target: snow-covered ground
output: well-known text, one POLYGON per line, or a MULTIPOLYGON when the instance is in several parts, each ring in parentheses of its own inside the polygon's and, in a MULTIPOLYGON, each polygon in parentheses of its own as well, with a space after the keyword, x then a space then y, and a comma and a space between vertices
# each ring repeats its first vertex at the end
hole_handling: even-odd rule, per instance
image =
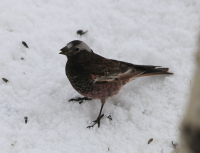
POLYGON ((200 0, 89 0, 85 1, 81 0, 18 0, 1 0, 0 5, 0 78, 7 78, 9 82, 0 81, 0 153, 7 153, 102 153, 108 152, 115 153, 169 153, 173 150, 172 141, 177 142, 179 137, 179 126, 188 98, 195 66, 195 60, 194 56, 199 25, 200 11, 200 0), (71 86, 65 74, 66 57, 59 54, 59 50, 69 42, 76 39, 84 41, 92 48, 94 52, 108 58, 130 62, 135 64, 154 65, 169 67, 174 76, 157 76, 140 78, 128 84, 115 96, 107 100, 103 112, 106 116, 102 119, 100 128, 95 127, 90 129, 85 128, 97 117, 100 107, 100 100, 89 101, 81 104, 73 102, 68 103, 68 99, 80 96, 71 86), (88 30, 88 33, 81 37, 76 34, 78 29, 88 30), (22 45, 22 40, 28 44, 29 50, 22 45), (146 144, 150 138, 154 138, 152 144, 146 144), (24 116, 28 116, 28 124, 24 120, 24 116), (107 117, 110 113, 112 117, 112 122, 107 117))

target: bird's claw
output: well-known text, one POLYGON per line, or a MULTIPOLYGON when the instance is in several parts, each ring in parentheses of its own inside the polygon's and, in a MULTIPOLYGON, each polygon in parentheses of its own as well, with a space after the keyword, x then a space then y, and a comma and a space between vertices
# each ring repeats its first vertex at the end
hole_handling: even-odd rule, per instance
POLYGON ((91 128, 92 127, 96 124, 98 124, 98 127, 100 127, 100 122, 101 118, 105 115, 103 114, 101 115, 95 120, 91 122, 94 122, 94 124, 90 126, 86 127, 88 128, 91 128))
POLYGON ((85 100, 92 100, 92 98, 84 97, 81 97, 77 98, 73 98, 68 101, 68 102, 73 101, 79 101, 79 105, 80 104, 85 100))

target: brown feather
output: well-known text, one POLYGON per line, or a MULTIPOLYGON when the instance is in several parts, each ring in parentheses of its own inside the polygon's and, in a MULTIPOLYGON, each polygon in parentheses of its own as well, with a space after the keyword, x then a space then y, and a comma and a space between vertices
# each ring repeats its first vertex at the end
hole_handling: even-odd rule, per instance
POLYGON ((114 81, 118 80, 120 81, 124 80, 127 82, 131 81, 134 78, 145 76, 157 75, 168 74, 172 74, 166 71, 168 71, 168 68, 156 68, 161 66, 143 65, 136 65, 129 63, 126 62, 109 59, 107 59, 97 54, 93 53, 93 56, 91 56, 91 61, 83 65, 84 70, 88 71, 91 75, 92 79, 94 79, 93 81, 99 83, 97 82, 114 81))

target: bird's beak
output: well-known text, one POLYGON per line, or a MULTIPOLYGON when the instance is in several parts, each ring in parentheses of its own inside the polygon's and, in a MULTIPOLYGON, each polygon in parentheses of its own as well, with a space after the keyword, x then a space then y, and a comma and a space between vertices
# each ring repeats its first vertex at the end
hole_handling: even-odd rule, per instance
POLYGON ((63 52, 58 53, 61 54, 65 55, 65 53, 63 52))
POLYGON ((66 47, 64 47, 61 49, 59 50, 62 51, 58 54, 68 55, 67 54, 69 51, 68 47, 64 46, 66 47))
POLYGON ((65 54, 62 52, 58 53, 61 54, 65 54))

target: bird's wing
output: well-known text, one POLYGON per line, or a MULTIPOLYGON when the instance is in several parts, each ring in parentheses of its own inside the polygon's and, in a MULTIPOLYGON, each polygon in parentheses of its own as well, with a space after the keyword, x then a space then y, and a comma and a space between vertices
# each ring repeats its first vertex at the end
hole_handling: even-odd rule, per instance
POLYGON ((83 66, 86 71, 90 74, 94 82, 100 82, 120 80, 130 80, 134 78, 135 77, 137 77, 143 73, 150 69, 155 69, 155 66, 146 66, 144 65, 142 66, 115 60, 109 59, 107 59, 96 54, 95 53, 95 57, 88 63, 83 66))

